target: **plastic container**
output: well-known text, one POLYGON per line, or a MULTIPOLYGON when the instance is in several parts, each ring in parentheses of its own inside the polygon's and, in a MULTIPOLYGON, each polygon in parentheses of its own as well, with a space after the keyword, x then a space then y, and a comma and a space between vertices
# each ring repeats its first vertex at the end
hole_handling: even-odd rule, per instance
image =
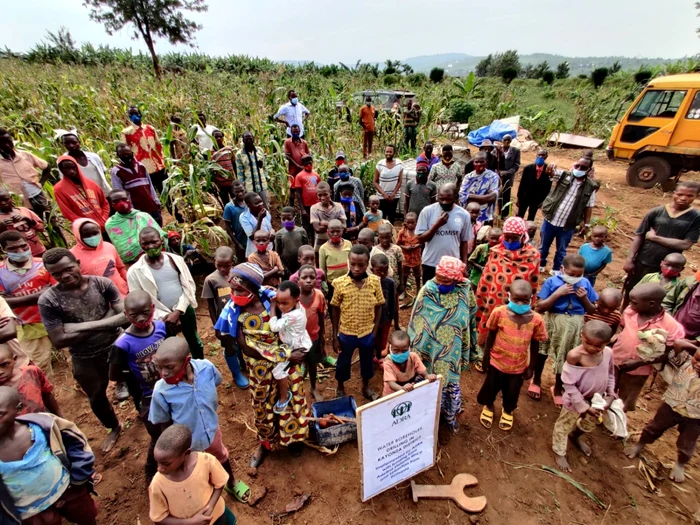
MULTIPOLYGON (((321 428, 318 421, 314 421, 313 427, 316 435, 317 443, 321 446, 327 447, 340 444, 357 439, 357 427, 356 423, 345 423, 332 426, 325 428, 321 428)), ((345 396, 333 400, 317 402, 312 405, 312 411, 313 417, 320 418, 332 414, 351 418, 355 418, 357 406, 353 396, 345 396)))

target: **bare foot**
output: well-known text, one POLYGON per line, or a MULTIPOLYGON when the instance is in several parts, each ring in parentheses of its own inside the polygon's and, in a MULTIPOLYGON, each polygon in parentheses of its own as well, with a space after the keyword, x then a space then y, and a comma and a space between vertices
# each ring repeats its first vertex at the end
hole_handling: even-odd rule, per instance
POLYGON ((628 458, 632 459, 636 458, 643 449, 644 445, 637 443, 638 444, 631 445, 624 448, 624 453, 628 458))
POLYGON ((313 397, 314 401, 319 402, 324 400, 323 396, 315 389, 315 388, 311 390, 311 396, 313 397))
POLYGON ((560 470, 564 472, 572 472, 572 470, 565 456, 556 455, 556 462, 560 470))
POLYGON ((103 454, 106 454, 112 450, 116 443, 120 435, 122 428, 120 424, 117 428, 111 430, 107 437, 103 443, 101 449, 103 454))
POLYGON ((587 457, 590 457, 592 454, 591 448, 582 440, 582 436, 576 436, 571 438, 571 440, 576 447, 587 457))
POLYGON ((674 465, 669 475, 669 479, 677 483, 683 483, 685 478, 684 473, 684 464, 682 464, 677 461, 674 465))

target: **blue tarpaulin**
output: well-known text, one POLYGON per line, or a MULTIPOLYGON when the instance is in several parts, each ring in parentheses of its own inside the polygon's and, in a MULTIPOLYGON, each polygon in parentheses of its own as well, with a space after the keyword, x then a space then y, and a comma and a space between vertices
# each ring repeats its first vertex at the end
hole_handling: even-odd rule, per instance
POLYGON ((517 128, 512 124, 507 124, 495 119, 491 124, 470 132, 468 135, 468 142, 473 145, 480 146, 484 139, 489 139, 492 141, 502 141, 503 135, 510 134, 513 138, 517 138, 517 128))

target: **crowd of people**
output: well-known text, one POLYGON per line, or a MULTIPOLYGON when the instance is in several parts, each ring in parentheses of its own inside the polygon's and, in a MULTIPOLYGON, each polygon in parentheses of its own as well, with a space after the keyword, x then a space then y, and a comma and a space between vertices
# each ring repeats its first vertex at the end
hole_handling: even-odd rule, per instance
MULTIPOLYGON (((524 382, 531 400, 542 400, 542 371, 550 358, 555 380, 549 392, 560 413, 552 431, 552 448, 560 469, 571 471, 566 455, 569 440, 588 456, 591 452, 582 436, 603 422, 624 438, 626 418, 652 373, 670 382, 660 409, 625 453, 633 457, 673 426, 679 426, 678 457, 670 478, 680 483, 700 432, 700 274, 684 277, 685 251, 699 240, 700 213, 693 208, 700 184, 680 181, 669 204, 651 210, 639 226, 624 265, 627 278, 622 290, 598 285, 597 277, 615 255, 607 244, 608 228, 591 220, 599 186, 591 151, 565 171, 547 163, 547 150, 538 150, 534 163, 524 166, 517 191, 513 190, 522 157, 508 135, 498 145, 486 140, 466 166, 456 162, 449 143, 436 155, 429 141, 416 159, 415 180, 399 158, 397 146, 387 144, 369 187, 354 175, 343 150, 335 154, 336 165, 325 178, 316 173, 303 125, 310 113, 293 90, 274 118, 285 126, 291 202, 271 203, 263 148, 245 131, 239 149, 224 145, 224 133, 198 113, 195 136, 198 148, 230 174, 213 181, 231 243, 216 248, 210 273, 198 287, 185 254, 197 252, 174 231, 163 231, 162 194, 168 162, 154 127, 143 123, 138 106, 128 108, 129 124, 115 150, 117 161, 109 173, 98 155, 82 150, 77 130, 58 135, 67 152, 58 158, 54 198, 64 218, 72 224, 73 248, 47 248, 42 240, 52 218, 50 200, 43 187, 51 171, 44 159, 15 148, 10 132, 0 128, 0 344, 0 492, 4 519, 24 524, 96 523, 94 455, 81 431, 66 419, 52 391, 52 351, 67 348, 73 375, 99 422, 109 431, 101 449, 110 452, 123 429, 107 393, 112 380, 118 400, 131 399, 152 441, 144 459, 153 522, 235 524, 222 492, 246 504, 252 489, 234 474, 218 416, 218 391, 223 375, 205 356, 196 313, 199 298, 203 299, 235 386, 250 390, 258 442, 249 466, 257 469, 268 453, 285 449, 298 456, 310 435, 310 402, 324 399, 316 384, 319 364, 335 368, 336 396, 348 395, 354 352, 358 349, 362 396, 370 401, 442 376, 440 439, 458 432, 463 402, 481 404, 480 424, 492 428, 499 392, 503 400, 497 428, 507 433, 516 428, 515 413, 524 382), (462 374, 471 365, 484 376, 476 399, 464 399, 461 388, 462 374), (567 251, 574 234, 590 238, 576 254, 567 251), (398 318, 401 306, 414 308, 404 331, 398 318), (273 224, 271 206, 278 206, 280 224, 273 224), (373 387, 375 373, 381 375, 381 393, 373 387), (549 272, 547 261, 552 243, 556 248, 549 272)), ((360 113, 364 155, 371 155, 376 114, 370 97, 360 113)), ((415 103, 405 109, 406 145, 414 147, 420 107, 415 103)), ((182 155, 187 138, 175 115, 170 160, 182 155)))

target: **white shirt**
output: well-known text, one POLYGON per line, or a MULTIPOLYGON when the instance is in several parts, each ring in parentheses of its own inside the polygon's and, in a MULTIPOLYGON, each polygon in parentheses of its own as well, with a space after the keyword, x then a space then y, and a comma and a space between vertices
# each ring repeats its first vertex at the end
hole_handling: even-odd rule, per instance
POLYGON ((300 130, 300 136, 304 136, 303 114, 309 115, 310 113, 306 107, 299 102, 295 105, 292 105, 290 101, 280 107, 278 111, 274 116, 274 118, 282 118, 287 122, 288 126, 286 130, 287 136, 291 136, 291 126, 295 124, 299 126, 300 130))
POLYGON ((290 350, 303 348, 308 351, 312 347, 312 342, 306 328, 306 318, 305 309, 299 304, 289 312, 283 313, 281 318, 271 317, 269 321, 269 325, 271 330, 278 333, 281 341, 290 347, 290 350))
POLYGON ((214 131, 218 131, 218 128, 208 123, 203 129, 200 125, 195 125, 196 131, 196 135, 198 142, 199 147, 201 151, 208 151, 213 149, 214 143, 211 137, 214 131))

